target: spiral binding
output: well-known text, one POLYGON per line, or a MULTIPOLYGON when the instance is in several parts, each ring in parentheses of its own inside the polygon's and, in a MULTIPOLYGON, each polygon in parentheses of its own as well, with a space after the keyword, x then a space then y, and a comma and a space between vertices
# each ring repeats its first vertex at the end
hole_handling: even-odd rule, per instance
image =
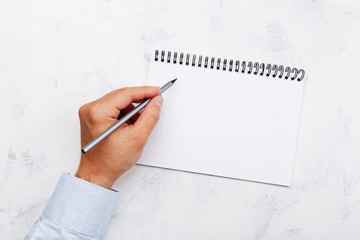
POLYGON ((305 76, 305 70, 301 69, 294 68, 288 67, 290 66, 284 67, 283 65, 259 63, 260 62, 247 61, 231 60, 212 57, 199 55, 186 53, 187 54, 162 50, 161 53, 159 50, 155 50, 155 61, 165 62, 169 63, 192 66, 195 67, 200 67, 213 69, 232 72, 238 72, 257 75, 263 76, 264 74, 268 77, 271 75, 274 79, 277 75, 279 79, 283 77, 286 79, 290 78, 292 80, 302 81, 305 76))

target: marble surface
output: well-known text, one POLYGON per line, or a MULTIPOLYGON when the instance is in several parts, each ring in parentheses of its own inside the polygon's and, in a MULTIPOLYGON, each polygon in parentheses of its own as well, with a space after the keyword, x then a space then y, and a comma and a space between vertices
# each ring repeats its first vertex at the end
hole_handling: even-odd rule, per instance
POLYGON ((360 57, 360 2, 356 0, 251 1, 219 0, 184 1, 146 0, 56 0, 1 0, 0 8, 0 239, 21 239, 41 213, 62 172, 75 173, 80 158, 78 109, 82 104, 95 99, 116 88, 145 84, 150 56, 148 48, 160 47, 205 52, 210 48, 217 53, 248 59, 261 57, 272 62, 291 62, 307 71, 293 182, 291 188, 136 166, 120 178, 114 187, 122 193, 105 239, 295 239, 360 239, 360 87, 358 66, 360 57))

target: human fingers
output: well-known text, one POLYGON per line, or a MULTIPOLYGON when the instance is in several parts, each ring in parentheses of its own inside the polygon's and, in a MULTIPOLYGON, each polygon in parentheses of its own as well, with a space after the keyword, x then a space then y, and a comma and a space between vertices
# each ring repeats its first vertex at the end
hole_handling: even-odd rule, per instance
POLYGON ((152 131, 158 121, 160 117, 161 108, 163 103, 163 98, 160 94, 159 96, 154 97, 145 108, 144 110, 137 120, 134 125, 136 130, 142 132, 145 138, 149 138, 148 137, 152 131))
POLYGON ((152 86, 143 86, 141 87, 129 87, 116 90, 106 96, 105 95, 103 99, 99 99, 103 104, 106 107, 114 107, 119 111, 123 110, 125 108, 131 103, 140 101, 144 99, 153 97, 159 94, 160 92, 160 87, 152 86))

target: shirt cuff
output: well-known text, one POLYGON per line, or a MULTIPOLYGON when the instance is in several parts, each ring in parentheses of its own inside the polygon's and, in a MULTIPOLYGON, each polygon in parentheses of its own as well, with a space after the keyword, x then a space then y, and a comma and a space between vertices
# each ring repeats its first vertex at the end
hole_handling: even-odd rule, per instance
POLYGON ((94 184, 73 176, 69 174, 63 173, 54 192, 53 193, 42 215, 43 218, 60 226, 82 234, 95 237, 104 235, 115 207, 119 194, 117 191, 109 190, 94 184))

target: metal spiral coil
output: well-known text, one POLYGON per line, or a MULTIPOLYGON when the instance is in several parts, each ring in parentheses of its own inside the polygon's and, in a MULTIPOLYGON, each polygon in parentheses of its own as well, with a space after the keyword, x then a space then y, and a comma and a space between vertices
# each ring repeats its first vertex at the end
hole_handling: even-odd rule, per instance
POLYGON ((278 78, 291 79, 292 80, 302 81, 305 76, 305 70, 301 69, 294 68, 288 67, 290 66, 285 67, 282 65, 255 62, 251 61, 242 61, 229 59, 224 59, 212 57, 186 53, 187 54, 182 53, 167 51, 162 50, 161 53, 159 50, 155 50, 155 56, 154 60, 157 61, 190 66, 195 67, 200 67, 213 69, 232 72, 238 72, 263 76, 265 73, 265 76, 270 77, 270 75, 274 78, 278 76, 278 78))

